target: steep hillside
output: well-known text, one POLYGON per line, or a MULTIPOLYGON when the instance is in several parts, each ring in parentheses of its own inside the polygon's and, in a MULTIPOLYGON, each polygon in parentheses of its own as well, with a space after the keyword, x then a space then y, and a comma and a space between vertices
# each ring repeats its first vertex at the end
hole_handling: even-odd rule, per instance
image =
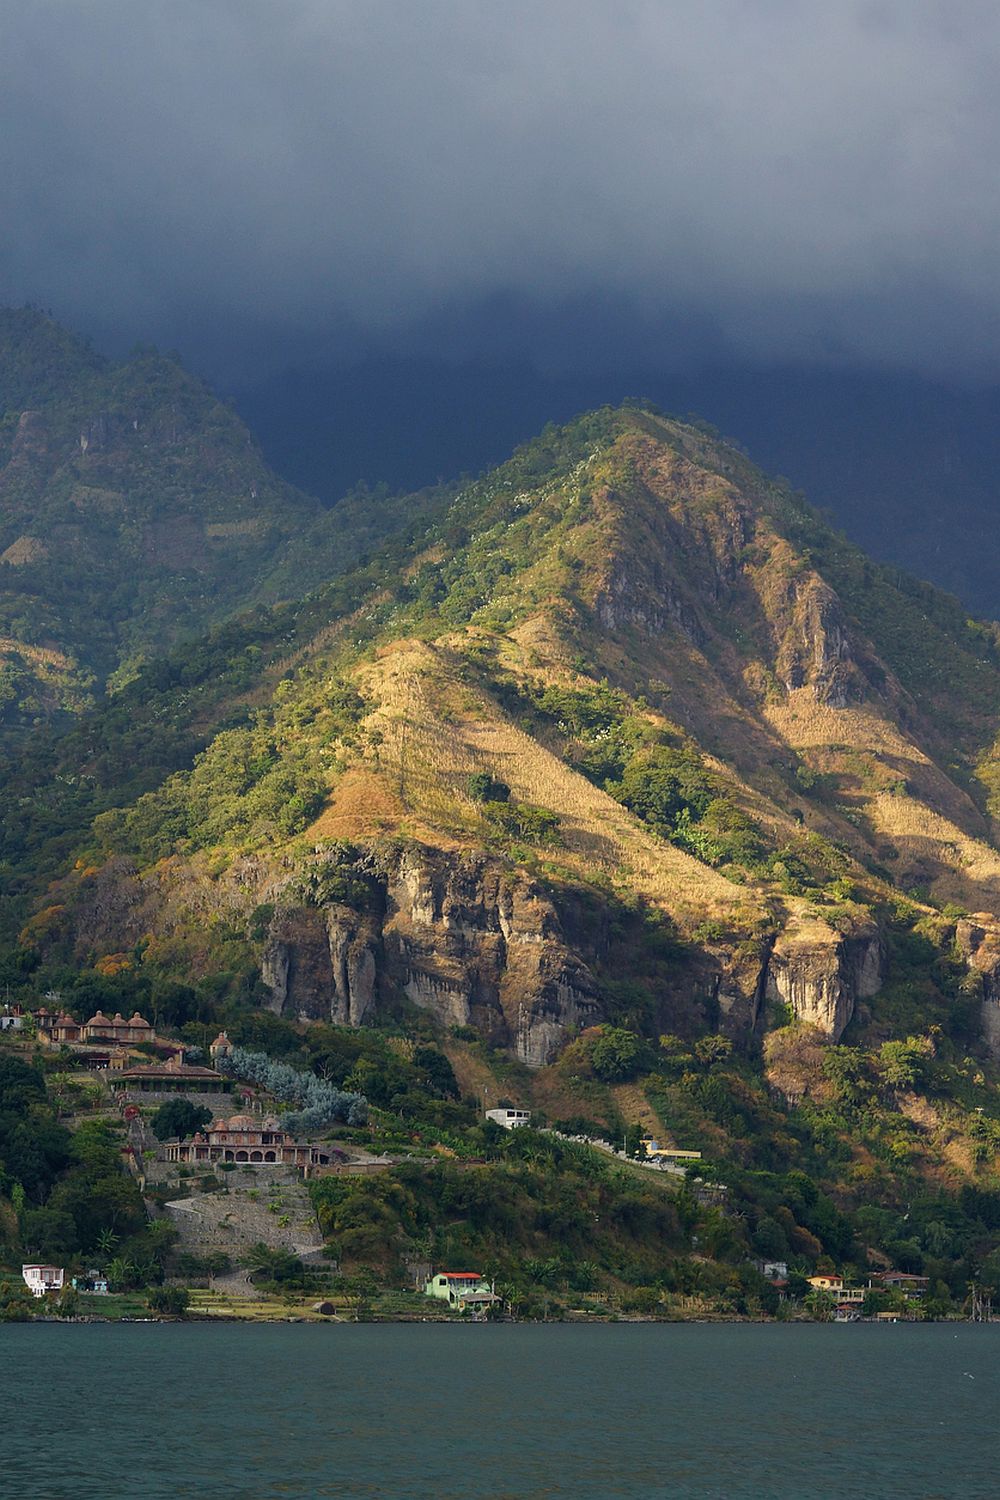
MULTIPOLYGON (((28 997, 58 986, 66 1004, 149 1007, 201 1046, 220 1023, 255 1045, 290 1051, 384 1109, 372 1129, 418 1129, 424 1147, 473 1156, 485 1148, 471 1100, 513 1097, 574 1132, 649 1130, 710 1159, 751 1230, 718 1220, 712 1255, 791 1254, 802 1271, 827 1260, 936 1266, 946 1301, 994 1254, 1000 1119, 1000 861, 993 805, 999 783, 1000 657, 994 628, 968 621, 953 600, 870 563, 789 492, 709 433, 641 408, 622 408, 549 429, 500 468, 455 493, 423 496, 402 529, 364 564, 297 602, 253 610, 148 664, 69 735, 37 735, 33 758, 5 762, 6 979, 28 997), (395 1051, 418 1043, 442 1051, 467 1102, 440 1106, 396 1077, 395 1051)), ((391 1186, 324 1198, 330 1227, 357 1213, 385 1226, 402 1201, 391 1186)), ((370 1261, 386 1261, 373 1227, 370 1261)))
MULTIPOLYGON (((568 935, 579 891, 595 893, 667 926, 681 950, 672 982, 657 981, 650 1019, 665 1026, 675 1004, 744 1038, 759 1033, 768 996, 837 1037, 885 975, 883 909, 904 893, 915 907, 995 910, 1000 878, 988 797, 1000 692, 996 640, 943 597, 891 578, 823 527, 804 505, 711 436, 643 410, 603 411, 544 437, 456 498, 444 516, 295 612, 294 645, 287 614, 246 621, 247 645, 215 652, 202 713, 228 724, 194 763, 124 807, 114 778, 116 729, 104 724, 110 780, 94 810, 118 797, 120 810, 101 815, 85 862, 103 892, 96 929, 88 883, 71 876, 58 904, 75 913, 77 958, 169 933, 176 959, 190 942, 202 966, 213 961, 201 914, 214 910, 243 930, 258 907, 271 913, 261 940, 242 939, 279 1013, 360 1020, 406 996, 463 1025, 478 1007, 496 1013, 491 1033, 535 1064, 550 1061, 581 1024, 601 1014, 600 939, 568 935), (356 866, 363 910, 324 897, 356 866), (522 947, 541 962, 516 961, 518 902, 529 912, 522 947), (224 689, 235 656, 250 692, 224 689)), ((198 692, 196 672, 145 694, 152 741, 198 692)), ((141 734, 142 711, 121 700, 129 735, 141 734)))
POLYGON ((271 473, 238 416, 171 358, 139 350, 122 364, 106 361, 39 312, 0 310, 0 724, 9 728, 79 711, 132 676, 143 659, 262 599, 298 596, 356 560, 393 518, 392 505, 360 493, 329 513, 271 473))

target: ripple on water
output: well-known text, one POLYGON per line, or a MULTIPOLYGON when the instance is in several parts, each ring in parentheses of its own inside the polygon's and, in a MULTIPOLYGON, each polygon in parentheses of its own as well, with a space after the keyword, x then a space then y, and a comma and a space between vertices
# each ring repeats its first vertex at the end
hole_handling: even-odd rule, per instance
POLYGON ((2 1500, 345 1500, 655 1500, 668 1496, 729 1500, 897 1500, 985 1500, 996 1496, 994 1423, 1000 1395, 1000 1328, 961 1326, 568 1326, 0 1325, 0 1359, 7 1416, 0 1452, 2 1500))

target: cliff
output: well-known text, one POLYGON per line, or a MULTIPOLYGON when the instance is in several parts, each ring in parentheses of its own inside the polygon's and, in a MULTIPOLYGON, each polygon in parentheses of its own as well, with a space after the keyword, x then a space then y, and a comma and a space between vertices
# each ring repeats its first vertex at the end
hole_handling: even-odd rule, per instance
MULTIPOLYGON (((280 1016, 358 1026, 414 1004, 445 1028, 469 1028, 534 1067, 547 1065, 592 1022, 641 1014, 649 1032, 716 1030, 752 1052, 775 1017, 791 1016, 838 1042, 893 972, 888 928, 950 903, 987 911, 1000 901, 1000 866, 990 809, 996 723, 982 705, 1000 698, 1000 666, 993 637, 932 597, 916 632, 914 597, 828 531, 801 502, 712 435, 646 411, 600 412, 544 436, 494 473, 421 509, 419 521, 366 566, 295 611, 295 645, 262 613, 261 677, 251 713, 222 688, 199 709, 205 748, 194 764, 99 821, 81 864, 98 875, 64 877, 58 913, 25 934, 84 963, 148 938, 147 954, 205 971, 219 958, 218 925, 257 973, 267 1005, 280 1016), (901 892, 917 892, 910 917, 895 916, 901 892), (349 877, 328 878, 351 846, 349 877)), ((135 725, 155 743, 164 695, 140 693, 135 725)), ((98 420, 86 429, 96 447, 120 439, 98 420)), ((992 981, 992 967, 969 937, 968 960, 992 981)), ((191 692, 169 688, 171 711, 184 718, 191 692)), ((228 681, 224 646, 212 682, 228 681)), ((173 680, 190 682, 182 655, 173 680)))

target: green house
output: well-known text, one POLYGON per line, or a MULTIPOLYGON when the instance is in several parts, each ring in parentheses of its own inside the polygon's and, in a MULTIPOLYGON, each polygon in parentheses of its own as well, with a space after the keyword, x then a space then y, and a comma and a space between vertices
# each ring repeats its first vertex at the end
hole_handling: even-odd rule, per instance
POLYGON ((425 1294, 446 1301, 450 1306, 461 1309, 474 1309, 499 1300, 481 1273, 444 1271, 436 1274, 425 1284, 425 1294))

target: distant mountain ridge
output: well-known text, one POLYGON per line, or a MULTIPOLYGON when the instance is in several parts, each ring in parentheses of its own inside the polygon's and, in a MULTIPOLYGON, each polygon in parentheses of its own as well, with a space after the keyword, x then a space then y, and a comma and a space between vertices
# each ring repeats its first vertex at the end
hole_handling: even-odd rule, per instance
POLYGON ((0 310, 0 724, 24 724, 80 710, 100 696, 109 680, 117 687, 145 657, 200 633, 229 614, 285 592, 294 598, 353 562, 395 517, 389 498, 378 507, 362 492, 331 513, 271 472, 238 415, 172 358, 141 349, 121 364, 105 359, 35 309, 0 310))
POLYGON ((995 385, 956 388, 900 373, 830 368, 645 368, 548 374, 526 364, 385 357, 338 368, 316 365, 271 376, 237 392, 237 404, 278 472, 329 501, 360 480, 405 489, 445 476, 489 468, 549 420, 564 422, 580 411, 641 394, 671 413, 696 413, 739 442, 769 471, 784 474, 872 556, 953 592, 974 615, 1000 618, 1000 389, 995 385))

